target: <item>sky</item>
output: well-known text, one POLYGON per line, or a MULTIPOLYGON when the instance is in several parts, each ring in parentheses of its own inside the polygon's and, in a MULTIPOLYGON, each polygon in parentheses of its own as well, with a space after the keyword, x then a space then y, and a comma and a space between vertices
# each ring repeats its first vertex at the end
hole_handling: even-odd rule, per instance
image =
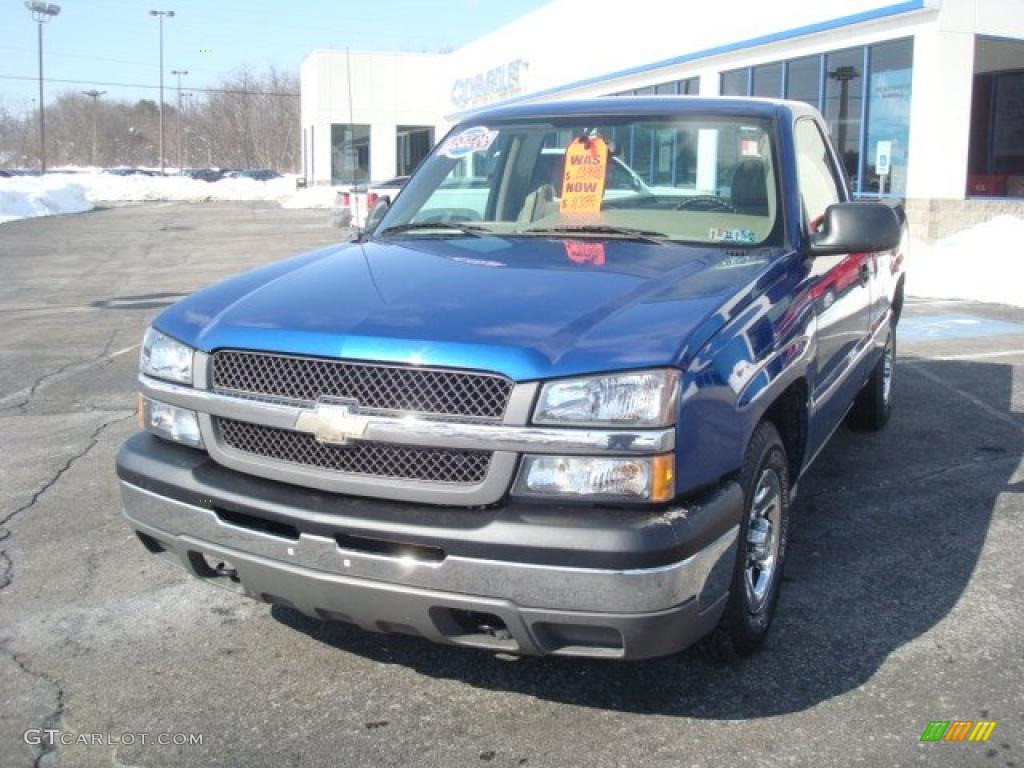
MULTIPOLYGON (((57 0, 63 10, 44 29, 44 77, 90 83, 45 83, 47 103, 64 90, 106 89, 109 98, 157 98, 159 75, 159 22, 147 12, 152 9, 174 10, 176 16, 164 21, 164 55, 165 87, 173 85, 172 69, 189 70, 182 87, 210 87, 244 64, 260 70, 270 64, 297 73, 303 58, 313 49, 330 47, 369 50, 430 51, 458 47, 546 3, 548 0, 446 0, 292 0, 57 0), (150 85, 120 86, 111 83, 150 85)), ((32 109, 38 92, 37 29, 22 0, 0 0, 0 105, 19 115, 32 109)))

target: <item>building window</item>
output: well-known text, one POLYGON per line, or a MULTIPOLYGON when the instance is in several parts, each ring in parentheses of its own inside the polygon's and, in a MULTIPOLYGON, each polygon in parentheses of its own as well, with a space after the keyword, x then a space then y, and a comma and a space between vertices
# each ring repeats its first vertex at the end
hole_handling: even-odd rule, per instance
POLYGON ((811 56, 789 61, 786 68, 786 81, 785 98, 792 100, 805 102, 817 109, 820 105, 821 75, 821 56, 811 56))
POLYGON ((908 38, 878 44, 750 67, 721 73, 721 94, 727 96, 754 96, 777 97, 783 92, 786 99, 804 102, 822 111, 855 194, 882 194, 905 195, 908 156, 913 40, 908 38), (889 174, 880 180, 876 165, 880 156, 889 163, 889 174))
POLYGON ((397 126, 396 161, 397 175, 404 176, 411 175, 416 166, 428 155, 434 144, 434 128, 430 126, 397 126))
POLYGON ((977 36, 975 40, 974 70, 968 164, 967 196, 1024 198, 1024 41, 977 36))
POLYGON ((339 184, 364 183, 370 181, 370 125, 331 124, 331 165, 332 183, 339 184))
POLYGON ((749 96, 749 88, 750 72, 749 68, 748 68, 721 73, 721 86, 720 91, 723 96, 749 96))
POLYGON ((845 171, 854 188, 858 190, 863 102, 864 72, 864 49, 858 48, 827 54, 826 59, 826 73, 824 115, 845 171))
POLYGON ((607 94, 611 96, 633 96, 656 95, 697 95, 699 91, 699 76, 675 81, 671 81, 637 89, 628 90, 607 94))
POLYGON ((1014 196, 1021 196, 1022 180, 1020 176, 1024 171, 1024 71, 998 73, 993 79, 993 129, 991 154, 993 168, 1000 172, 1016 175, 1014 196))
POLYGON ((783 65, 780 61, 776 63, 763 65, 754 67, 752 71, 752 95, 756 97, 775 98, 781 98, 783 91, 783 65))
POLYGON ((677 93, 681 95, 699 95, 699 77, 691 77, 678 81, 678 88, 677 93))
POLYGON ((861 192, 905 196, 908 160, 910 108, 913 48, 912 40, 902 40, 873 46, 869 49, 869 70, 867 116, 867 132, 861 192), (877 172, 876 164, 881 156, 883 163, 888 165, 888 173, 881 177, 877 172))

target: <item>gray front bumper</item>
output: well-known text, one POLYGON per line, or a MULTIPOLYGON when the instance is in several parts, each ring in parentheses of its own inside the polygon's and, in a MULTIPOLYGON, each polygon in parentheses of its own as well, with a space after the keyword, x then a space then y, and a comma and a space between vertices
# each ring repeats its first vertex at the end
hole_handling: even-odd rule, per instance
POLYGON ((211 509, 167 497, 121 481, 125 516, 149 549, 182 566, 196 576, 260 600, 289 605, 310 616, 355 623, 367 630, 413 634, 437 641, 517 653, 632 658, 668 655, 693 643, 715 626, 722 612, 734 563, 737 531, 735 527, 690 557, 664 566, 629 570, 565 567, 480 559, 450 555, 437 562, 373 554, 341 548, 333 538, 302 532, 296 541, 226 523, 211 509), (234 572, 234 578, 209 569, 208 564, 224 561, 234 572), (497 632, 478 629, 480 624, 498 628, 497 632))

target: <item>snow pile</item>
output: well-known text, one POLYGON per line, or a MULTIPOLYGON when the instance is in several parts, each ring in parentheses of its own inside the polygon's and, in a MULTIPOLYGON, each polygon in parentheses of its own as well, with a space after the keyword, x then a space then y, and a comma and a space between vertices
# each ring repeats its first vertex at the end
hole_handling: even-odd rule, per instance
POLYGON ((122 176, 91 170, 83 173, 51 173, 44 176, 29 176, 0 179, 0 223, 22 218, 88 211, 97 203, 157 201, 206 202, 215 201, 272 201, 288 208, 331 208, 335 204, 336 190, 328 185, 296 190, 294 175, 263 181, 240 177, 208 182, 183 176, 154 176, 136 175, 122 176))
POLYGON ((290 195, 280 201, 283 208, 333 208, 336 202, 337 189, 330 186, 315 186, 294 191, 294 187, 290 195))
POLYGON ((90 210, 94 207, 86 198, 87 190, 82 185, 68 182, 67 176, 61 176, 0 178, 0 223, 25 218, 84 212, 90 210))
POLYGON ((295 191, 295 176, 287 176, 267 181, 259 181, 247 178, 224 178, 212 183, 184 176, 152 176, 138 175, 120 176, 112 174, 99 173, 95 174, 78 174, 70 178, 81 179, 87 186, 89 199, 98 202, 161 201, 280 201, 289 198, 295 191))
POLYGON ((1003 215, 930 244, 914 240, 911 244, 907 268, 907 294, 919 297, 972 300, 1024 306, 1024 219, 1003 215))

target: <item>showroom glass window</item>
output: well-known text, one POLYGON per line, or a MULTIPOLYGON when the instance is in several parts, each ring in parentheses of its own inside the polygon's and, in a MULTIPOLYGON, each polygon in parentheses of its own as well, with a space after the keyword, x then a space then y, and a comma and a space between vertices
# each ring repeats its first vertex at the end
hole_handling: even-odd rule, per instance
POLYGON ((821 56, 811 56, 789 61, 786 70, 786 79, 785 98, 792 100, 805 102, 817 109, 820 105, 821 75, 821 56))
POLYGON ((331 124, 331 155, 332 183, 347 184, 368 182, 370 177, 370 126, 355 124, 331 124))
POLYGON ((752 95, 756 97, 771 98, 781 98, 783 90, 783 65, 780 61, 775 63, 757 66, 752 69, 752 95))
POLYGON ((396 167, 398 176, 406 176, 411 175, 416 166, 428 155, 434 144, 434 128, 426 126, 398 126, 396 144, 396 167))
POLYGON ((728 71, 721 74, 721 94, 728 96, 757 96, 776 97, 782 91, 786 99, 801 101, 821 110, 840 154, 844 172, 849 178, 854 194, 872 196, 879 194, 905 196, 907 172, 913 49, 913 39, 908 38, 728 71), (881 184, 876 165, 880 155, 890 162, 890 172, 881 184))
POLYGON ((864 53, 862 47, 828 54, 826 58, 826 73, 824 114, 846 174, 857 189, 859 170, 864 79, 864 53))
POLYGON ((722 96, 745 96, 749 95, 749 88, 750 72, 748 68, 721 73, 721 87, 720 91, 722 96))
POLYGON ((676 81, 671 81, 641 88, 615 92, 607 95, 614 96, 634 96, 657 95, 698 95, 700 78, 696 76, 676 81))
POLYGON ((681 95, 699 95, 699 77, 691 77, 678 81, 678 93, 681 95))
POLYGON ((911 40, 902 40, 872 46, 869 50, 869 69, 867 115, 867 129, 862 192, 891 194, 899 196, 905 195, 907 174, 913 49, 911 40), (883 180, 877 172, 876 163, 880 154, 886 155, 889 163, 889 173, 883 180), (879 141, 883 151, 879 153, 879 141))

